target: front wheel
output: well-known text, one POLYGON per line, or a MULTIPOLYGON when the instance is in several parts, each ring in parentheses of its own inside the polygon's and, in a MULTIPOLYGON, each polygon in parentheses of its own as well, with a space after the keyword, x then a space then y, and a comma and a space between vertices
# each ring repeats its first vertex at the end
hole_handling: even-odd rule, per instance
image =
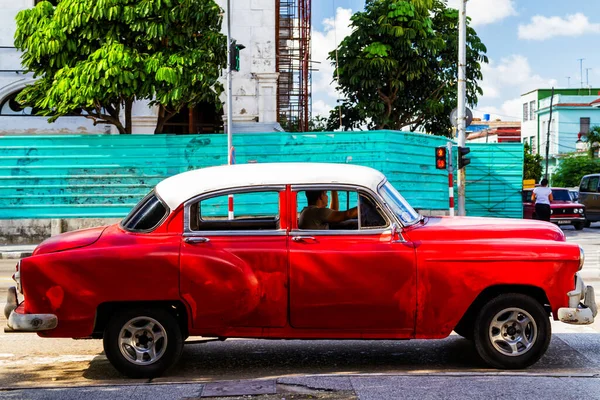
POLYGON ((172 314, 163 309, 135 309, 123 311, 113 316, 109 322, 104 333, 103 342, 105 354, 113 366, 121 373, 132 378, 153 378, 159 376, 179 359, 183 346, 183 339, 181 329, 177 320, 172 314))
POLYGON ((501 369, 522 369, 530 366, 539 360, 545 353, 549 345, 551 337, 551 327, 548 315, 540 303, 528 296, 522 294, 512 293, 498 296, 482 307, 475 324, 474 339, 476 349, 481 358, 490 366, 501 369))
POLYGON ((576 231, 577 230, 583 230, 584 226, 585 226, 585 222, 583 221, 576 221, 578 222, 574 222, 573 225, 576 231))

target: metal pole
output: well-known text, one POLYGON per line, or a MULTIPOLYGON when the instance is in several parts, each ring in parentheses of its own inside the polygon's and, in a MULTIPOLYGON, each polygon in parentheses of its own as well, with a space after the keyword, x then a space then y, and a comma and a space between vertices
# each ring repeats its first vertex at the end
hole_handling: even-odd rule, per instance
POLYGON ((553 105, 554 87, 552 87, 552 91, 550 103, 550 112, 548 126, 547 134, 546 147, 546 153, 545 178, 548 179, 548 166, 549 156, 550 134, 550 130, 552 123, 552 111, 553 105))
POLYGON ((580 76, 581 86, 579 87, 583 88, 583 62, 584 58, 580 58, 582 59, 578 59, 580 63, 580 76))
POLYGON ((232 105, 232 72, 230 67, 232 62, 231 43, 231 13, 230 0, 227 0, 226 7, 227 40, 227 65, 226 69, 227 85, 227 98, 226 102, 227 110, 227 155, 228 165, 232 164, 232 156, 231 152, 232 146, 232 112, 233 114, 232 105))
MULTIPOLYGON (((459 12, 459 44, 458 75, 458 93, 457 116, 457 139, 459 147, 465 147, 466 135, 466 6, 467 0, 461 0, 459 12)), ((465 184, 466 178, 465 167, 458 170, 457 178, 458 198, 458 215, 462 216, 466 215, 465 206, 465 184)))
POLYGON ((447 164, 448 176, 449 203, 449 216, 454 218, 455 214, 454 203, 453 170, 452 145, 452 143, 448 141, 447 146, 448 160, 447 164))
MULTIPOLYGON (((232 44, 231 33, 231 11, 230 0, 227 0, 226 7, 227 41, 227 64, 226 68, 227 84, 227 155, 228 165, 232 165, 232 133, 233 129, 232 118, 233 109, 232 108, 232 73, 231 69, 232 61, 231 42, 232 44)), ((233 195, 228 195, 228 220, 234 220, 234 200, 233 195)))

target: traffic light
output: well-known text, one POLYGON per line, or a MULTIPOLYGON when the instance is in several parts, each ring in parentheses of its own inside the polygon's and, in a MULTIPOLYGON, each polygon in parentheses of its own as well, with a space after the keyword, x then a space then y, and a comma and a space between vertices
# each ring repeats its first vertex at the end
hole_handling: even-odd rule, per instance
POLYGON ((246 47, 243 45, 239 44, 234 40, 233 40, 230 45, 231 58, 230 61, 230 70, 233 71, 239 71, 240 69, 240 50, 244 49, 246 47))
POLYGON ((435 152, 435 161, 436 169, 447 169, 447 148, 445 147, 436 147, 435 152))
POLYGON ((470 152, 470 148, 468 147, 460 147, 459 145, 458 150, 458 169, 461 169, 467 165, 471 162, 470 158, 467 158, 466 155, 470 152))

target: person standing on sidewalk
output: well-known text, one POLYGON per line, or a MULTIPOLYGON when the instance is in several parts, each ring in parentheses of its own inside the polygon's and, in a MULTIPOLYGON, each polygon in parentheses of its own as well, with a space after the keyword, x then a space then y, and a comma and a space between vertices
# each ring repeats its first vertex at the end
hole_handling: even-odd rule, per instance
POLYGON ((551 207, 550 205, 553 200, 552 190, 548 186, 548 181, 545 177, 541 182, 541 186, 534 188, 532 195, 532 201, 535 205, 535 219, 546 221, 550 222, 551 211, 551 207))

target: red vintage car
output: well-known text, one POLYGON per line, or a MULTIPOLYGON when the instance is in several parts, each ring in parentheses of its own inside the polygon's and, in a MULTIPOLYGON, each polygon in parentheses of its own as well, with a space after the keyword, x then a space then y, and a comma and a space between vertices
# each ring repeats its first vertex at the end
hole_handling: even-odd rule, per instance
MULTIPOLYGON (((586 221, 585 214, 585 206, 573 200, 573 196, 570 190, 566 188, 552 188, 553 201, 551 203, 551 216, 550 222, 560 225, 573 225, 576 230, 582 230, 585 226, 586 221)), ((535 205, 531 202, 533 189, 526 189, 522 191, 523 199, 523 218, 528 219, 535 219, 535 205)))
POLYGON ((107 358, 121 373, 133 377, 156 377, 177 361, 188 336, 287 339, 418 339, 447 337, 453 330, 472 341, 482 359, 494 368, 524 368, 536 362, 547 350, 551 336, 550 316, 569 324, 591 324, 597 312, 592 286, 585 286, 578 274, 585 260, 580 246, 566 242, 562 231, 554 225, 537 221, 459 217, 424 217, 416 212, 378 170, 350 165, 289 163, 222 166, 186 172, 162 181, 119 224, 61 234, 40 244, 31 257, 21 259, 14 277, 18 285, 10 290, 7 302, 8 331, 36 332, 43 337, 102 338, 107 358), (324 226, 318 229, 298 222, 305 210, 328 217, 324 226), (330 197, 331 209, 325 210, 330 197))

